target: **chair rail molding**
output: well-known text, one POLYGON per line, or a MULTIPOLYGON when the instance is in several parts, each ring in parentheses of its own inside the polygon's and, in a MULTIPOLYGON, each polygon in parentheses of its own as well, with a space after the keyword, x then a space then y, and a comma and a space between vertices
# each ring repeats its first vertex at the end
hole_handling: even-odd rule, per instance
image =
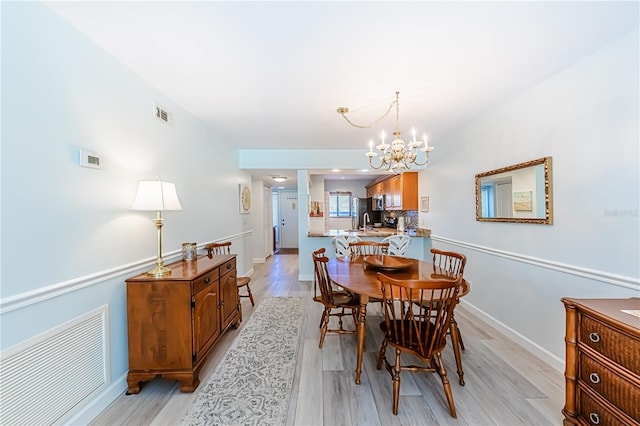
POLYGON ((634 290, 640 290, 640 278, 630 277, 582 267, 553 261, 501 250, 479 245, 456 240, 432 234, 430 239, 437 241, 504 258, 515 261, 533 265, 543 268, 594 280, 634 290))
MULTIPOLYGON (((130 275, 155 264, 156 260, 155 256, 137 261, 87 275, 75 278, 26 292, 4 298, 0 298, 0 315, 51 299, 65 294, 98 284, 107 280, 116 278, 120 276, 130 275)), ((197 249, 203 249, 207 244, 216 242, 236 240, 246 237, 254 233, 251 230, 214 240, 197 244, 197 249)), ((169 263, 179 260, 182 255, 182 249, 181 248, 163 254, 163 258, 169 263)))

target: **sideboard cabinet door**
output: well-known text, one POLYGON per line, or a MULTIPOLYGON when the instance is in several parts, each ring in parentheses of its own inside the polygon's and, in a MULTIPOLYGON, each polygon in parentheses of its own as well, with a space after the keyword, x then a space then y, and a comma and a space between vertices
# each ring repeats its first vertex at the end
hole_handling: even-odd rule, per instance
POLYGON ((220 319, 219 284, 219 280, 215 280, 207 287, 194 296, 193 310, 194 328, 194 350, 196 362, 206 356, 213 344, 221 335, 220 319))
POLYGON ((235 259, 220 267, 220 272, 221 276, 220 281, 220 290, 223 295, 223 302, 220 310, 221 314, 222 328, 225 328, 233 322, 237 320, 236 316, 238 315, 238 299, 237 276, 235 264, 235 259))

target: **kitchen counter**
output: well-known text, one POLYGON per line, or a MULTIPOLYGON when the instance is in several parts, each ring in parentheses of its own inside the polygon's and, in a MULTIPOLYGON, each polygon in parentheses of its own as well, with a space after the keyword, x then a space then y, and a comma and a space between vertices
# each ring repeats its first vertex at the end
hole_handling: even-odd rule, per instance
MULTIPOLYGON (((399 234, 395 228, 372 228, 365 231, 361 230, 330 230, 323 233, 309 233, 308 237, 334 237, 340 235, 356 236, 361 238, 372 237, 372 238, 379 237, 386 237, 399 234)), ((414 235, 411 235, 406 232, 403 234, 412 237, 430 237, 430 229, 417 228, 414 235)))

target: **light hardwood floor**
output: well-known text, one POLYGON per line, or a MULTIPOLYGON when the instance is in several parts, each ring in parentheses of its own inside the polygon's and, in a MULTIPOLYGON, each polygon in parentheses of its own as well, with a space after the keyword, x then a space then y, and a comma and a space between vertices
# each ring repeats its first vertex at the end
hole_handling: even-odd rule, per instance
MULTIPOLYGON (((354 378, 356 346, 355 335, 328 334, 322 349, 318 348, 321 306, 311 300, 313 293, 312 282, 298 282, 298 255, 274 255, 263 265, 256 265, 251 287, 257 304, 265 297, 275 296, 306 295, 309 301, 298 357, 287 421, 288 425, 558 425, 562 423, 561 411, 564 400, 564 376, 542 362, 464 309, 463 303, 456 308, 456 315, 464 340, 463 362, 466 386, 459 386, 452 350, 449 346, 443 355, 452 386, 458 416, 455 420, 449 414, 439 377, 434 373, 402 373, 399 412, 395 417, 391 412, 392 381, 386 370, 375 370, 375 360, 381 337, 378 327, 380 315, 375 306, 369 310, 365 357, 361 385, 355 385, 354 378)), ((197 393, 180 393, 176 383, 157 378, 145 384, 138 395, 121 396, 93 421, 92 425, 177 425, 197 393)), ((200 380, 204 383, 254 310, 247 298, 242 298, 243 322, 239 328, 228 331, 214 348, 200 374, 200 380)))

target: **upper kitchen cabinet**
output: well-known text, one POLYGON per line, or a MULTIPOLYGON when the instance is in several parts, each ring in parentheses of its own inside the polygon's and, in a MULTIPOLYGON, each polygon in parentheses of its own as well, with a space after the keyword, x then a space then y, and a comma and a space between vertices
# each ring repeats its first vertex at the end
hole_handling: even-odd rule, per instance
POLYGON ((418 210, 418 172, 407 172, 387 178, 382 181, 378 180, 367 186, 367 197, 373 197, 384 193, 385 198, 384 210, 418 210))
POLYGON ((376 180, 375 183, 370 184, 366 186, 367 198, 373 198, 382 195, 384 195, 384 189, 381 182, 378 181, 380 180, 376 180))

